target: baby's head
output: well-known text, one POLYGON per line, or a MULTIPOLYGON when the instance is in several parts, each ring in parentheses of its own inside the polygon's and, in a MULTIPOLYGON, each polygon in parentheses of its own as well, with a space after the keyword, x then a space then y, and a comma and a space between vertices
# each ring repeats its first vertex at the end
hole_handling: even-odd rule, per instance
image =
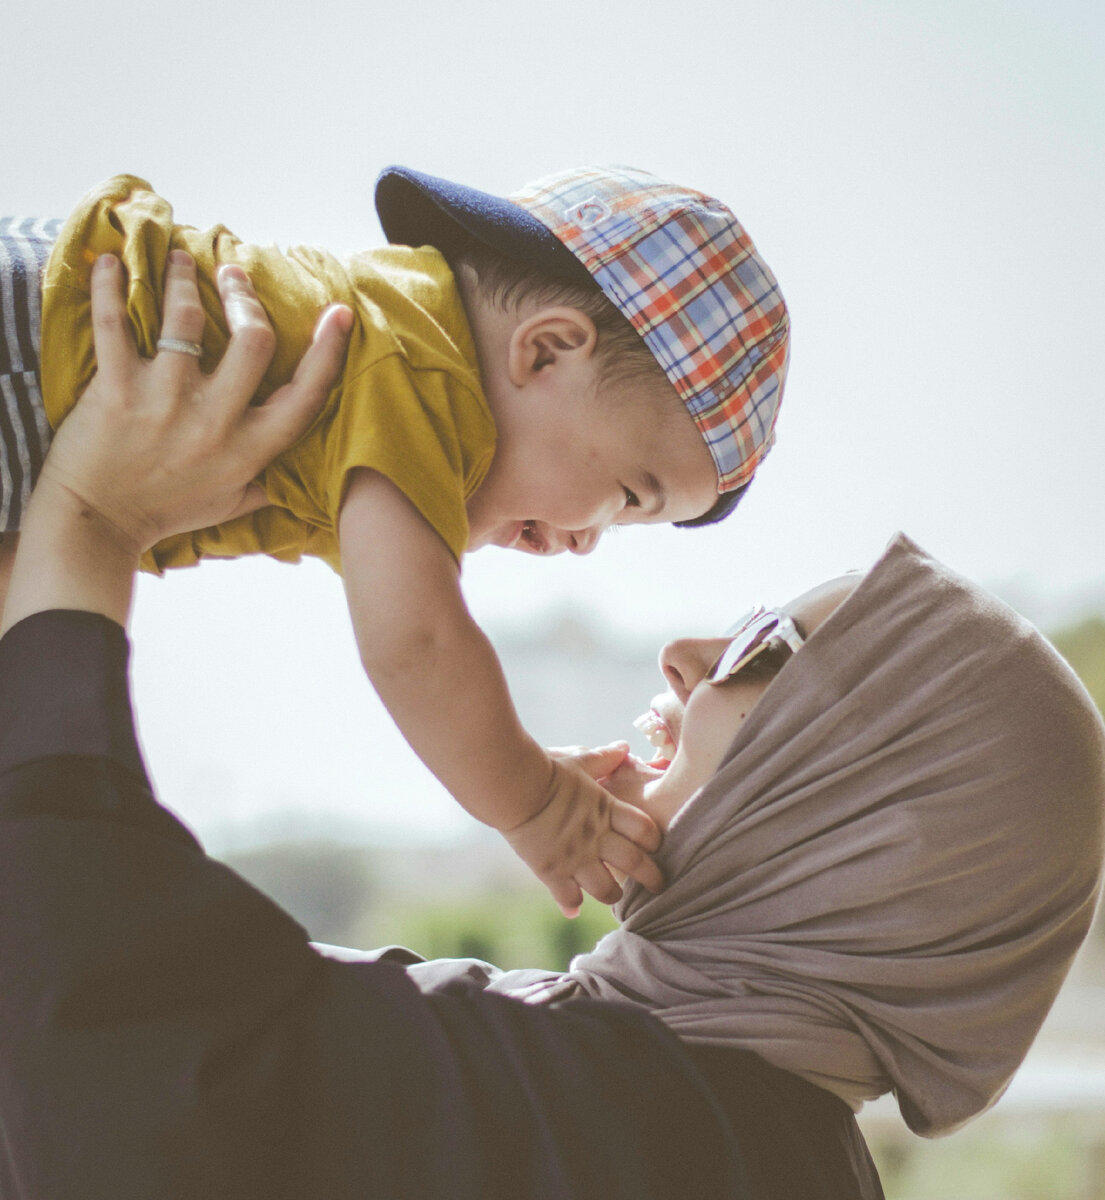
POLYGON ((499 431, 492 471, 469 505, 471 549, 494 543, 538 553, 588 552, 608 525, 665 520, 682 525, 710 524, 731 512, 771 445, 787 367, 790 321, 774 277, 733 215, 720 202, 629 168, 574 170, 543 179, 505 200, 404 169, 391 168, 378 181, 376 201, 383 229, 392 242, 436 245, 454 268, 472 327, 484 386, 499 431))

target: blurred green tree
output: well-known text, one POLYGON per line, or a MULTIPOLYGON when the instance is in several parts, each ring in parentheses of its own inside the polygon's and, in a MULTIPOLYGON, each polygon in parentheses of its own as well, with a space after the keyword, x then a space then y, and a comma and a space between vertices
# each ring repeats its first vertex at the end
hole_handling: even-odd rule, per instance
POLYGON ((1105 617, 1095 615, 1057 631, 1051 635, 1051 641, 1073 668, 1087 688, 1099 710, 1105 713, 1105 617))

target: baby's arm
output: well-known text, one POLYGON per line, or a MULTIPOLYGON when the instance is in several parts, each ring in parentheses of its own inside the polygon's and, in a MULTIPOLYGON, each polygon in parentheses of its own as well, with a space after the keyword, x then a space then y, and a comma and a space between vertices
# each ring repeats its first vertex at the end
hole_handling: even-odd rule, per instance
POLYGON ((591 776, 608 774, 626 753, 623 748, 598 753, 596 761, 553 760, 522 728, 492 645, 468 613, 460 588, 458 567, 446 545, 402 492, 382 474, 362 469, 351 476, 339 518, 339 536, 347 597, 362 661, 374 686, 412 748, 468 812, 501 831, 547 886, 566 914, 578 910, 583 890, 607 904, 617 899, 621 891, 604 863, 612 866, 656 891, 662 886, 661 874, 645 853, 659 846, 659 830, 641 811, 610 796, 591 776))

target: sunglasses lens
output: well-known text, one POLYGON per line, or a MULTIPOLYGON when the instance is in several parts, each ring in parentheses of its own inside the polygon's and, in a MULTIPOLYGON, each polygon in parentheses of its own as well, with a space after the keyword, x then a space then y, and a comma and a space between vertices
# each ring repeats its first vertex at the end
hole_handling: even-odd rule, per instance
POLYGON ((778 614, 757 609, 736 626, 736 634, 705 677, 710 682, 721 682, 733 675, 764 648, 768 636, 779 624, 778 614))
POLYGON ((734 658, 732 652, 734 643, 730 643, 730 645, 715 662, 707 673, 706 678, 708 682, 717 682, 728 677, 734 658))
POLYGON ((722 682, 731 677, 756 656, 765 647, 762 642, 750 647, 746 641, 739 645, 732 644, 716 662, 707 677, 710 682, 722 682))

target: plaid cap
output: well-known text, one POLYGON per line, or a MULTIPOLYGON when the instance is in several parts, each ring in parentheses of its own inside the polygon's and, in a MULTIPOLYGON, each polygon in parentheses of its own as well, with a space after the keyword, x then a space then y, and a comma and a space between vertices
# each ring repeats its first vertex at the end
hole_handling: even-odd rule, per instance
POLYGON ((432 243, 447 251, 457 243, 457 226, 497 249, 571 275, 581 266, 639 333, 684 402, 712 453, 722 493, 745 486, 771 447, 788 364, 790 319, 776 279, 733 214, 719 201, 630 167, 578 168, 542 178, 503 200, 400 167, 386 170, 377 182, 376 206, 388 240, 413 244, 432 243))

